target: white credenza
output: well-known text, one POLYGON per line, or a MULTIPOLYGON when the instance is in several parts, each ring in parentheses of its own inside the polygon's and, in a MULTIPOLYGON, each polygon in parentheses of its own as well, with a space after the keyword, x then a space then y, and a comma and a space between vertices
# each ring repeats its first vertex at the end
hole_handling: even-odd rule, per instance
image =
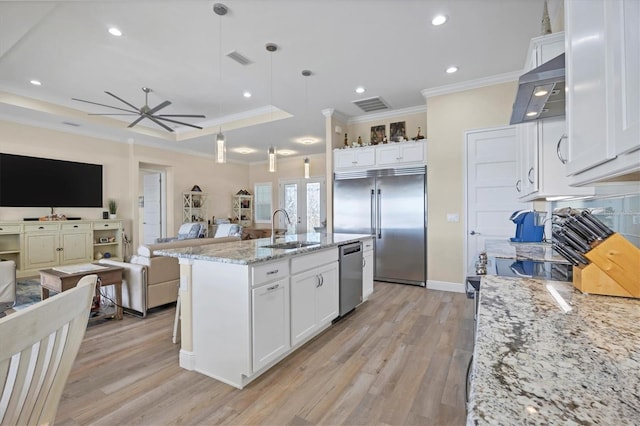
POLYGON ((76 220, 72 221, 34 221, 0 222, 0 259, 14 260, 17 266, 17 276, 21 277, 37 275, 40 269, 70 264, 88 263, 103 257, 107 254, 113 259, 121 261, 123 257, 122 234, 122 222, 117 220, 76 220))

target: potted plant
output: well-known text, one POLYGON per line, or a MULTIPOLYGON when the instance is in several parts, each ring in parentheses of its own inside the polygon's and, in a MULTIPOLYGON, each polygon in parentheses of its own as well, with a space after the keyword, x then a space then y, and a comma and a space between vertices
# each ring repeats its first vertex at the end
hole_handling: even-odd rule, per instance
POLYGON ((116 216, 118 205, 117 201, 114 199, 109 199, 108 202, 109 219, 116 219, 116 216))

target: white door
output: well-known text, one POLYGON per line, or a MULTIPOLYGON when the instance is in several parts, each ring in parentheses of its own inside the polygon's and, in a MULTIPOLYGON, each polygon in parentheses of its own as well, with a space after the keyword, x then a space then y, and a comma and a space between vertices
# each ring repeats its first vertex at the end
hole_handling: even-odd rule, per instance
POLYGON ((144 173, 143 178, 143 238, 145 244, 153 243, 162 236, 162 205, 161 178, 162 174, 159 172, 144 173))
POLYGON ((515 224, 508 219, 514 211, 532 207, 530 203, 518 202, 518 193, 516 188, 518 143, 517 130, 515 126, 501 128, 470 131, 465 133, 466 153, 466 248, 466 275, 475 275, 475 262, 479 253, 484 250, 486 239, 507 239, 515 235, 515 224))
POLYGON ((287 227, 287 234, 294 234, 311 232, 315 232, 313 228, 322 226, 322 222, 326 219, 323 215, 325 210, 325 201, 324 178, 314 178, 312 179, 301 179, 281 181, 280 186, 280 207, 286 210, 292 222, 289 226, 283 220, 282 215, 280 218, 280 227, 287 227))

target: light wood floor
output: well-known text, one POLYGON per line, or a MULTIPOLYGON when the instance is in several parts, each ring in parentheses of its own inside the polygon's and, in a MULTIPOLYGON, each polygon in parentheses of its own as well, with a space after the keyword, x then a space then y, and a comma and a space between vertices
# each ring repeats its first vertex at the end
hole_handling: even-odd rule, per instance
POLYGON ((307 344, 241 391, 200 374, 181 369, 178 365, 179 346, 171 343, 172 325, 175 308, 171 307, 155 311, 143 320, 126 315, 123 321, 108 320, 89 326, 79 354, 64 392, 56 421, 56 425, 76 425, 253 424, 276 425, 342 424, 355 425, 464 425, 466 416, 464 401, 466 367, 472 351, 473 304, 465 295, 424 289, 419 287, 375 282, 375 295, 353 313, 307 344))

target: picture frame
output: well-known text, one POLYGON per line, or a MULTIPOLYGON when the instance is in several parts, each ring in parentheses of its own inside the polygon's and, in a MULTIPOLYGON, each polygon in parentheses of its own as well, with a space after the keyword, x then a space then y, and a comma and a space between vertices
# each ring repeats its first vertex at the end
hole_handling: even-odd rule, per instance
POLYGON ((405 125, 405 121, 400 122, 390 123, 390 141, 397 142, 405 140, 406 130, 405 125))
POLYGON ((386 136, 386 125, 379 125, 375 126, 371 126, 371 130, 370 141, 372 145, 376 145, 382 143, 384 139, 386 136))
POLYGON ((109 238, 107 237, 99 237, 99 243, 107 243, 109 242, 109 238))

